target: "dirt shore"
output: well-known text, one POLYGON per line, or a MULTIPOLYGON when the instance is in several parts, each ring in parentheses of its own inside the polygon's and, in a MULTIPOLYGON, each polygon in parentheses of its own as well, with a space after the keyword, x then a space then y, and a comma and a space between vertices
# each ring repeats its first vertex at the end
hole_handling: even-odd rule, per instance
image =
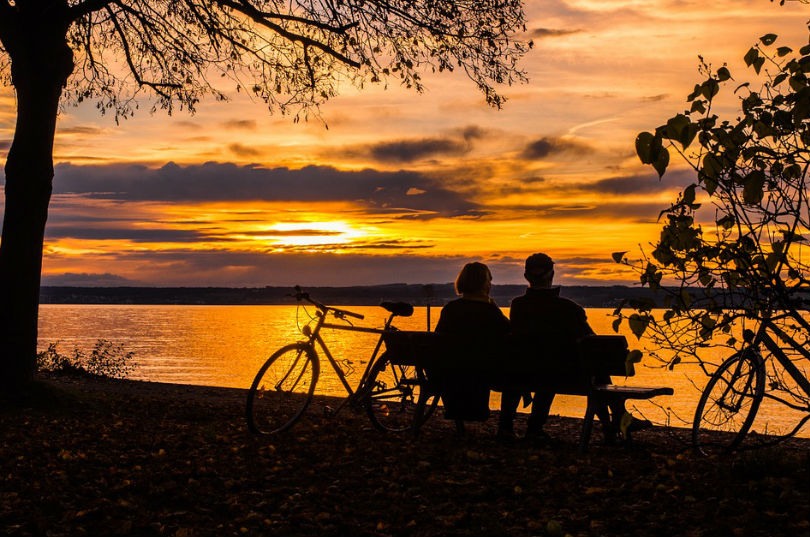
POLYGON ((100 379, 55 377, 40 380, 37 396, 20 405, 4 402, 0 418, 0 534, 12 536, 163 535, 178 537, 247 535, 310 536, 647 536, 810 536, 810 442, 798 440, 770 448, 713 459, 691 454, 684 430, 659 428, 639 433, 632 447, 604 446, 596 440, 587 454, 576 453, 580 420, 554 417, 547 430, 556 440, 553 446, 496 443, 493 420, 472 426, 464 438, 455 437, 452 424, 436 416, 416 440, 373 431, 365 415, 346 408, 335 416, 324 410, 338 402, 319 398, 308 417, 287 434, 269 439, 249 435, 243 419, 245 391, 100 379))

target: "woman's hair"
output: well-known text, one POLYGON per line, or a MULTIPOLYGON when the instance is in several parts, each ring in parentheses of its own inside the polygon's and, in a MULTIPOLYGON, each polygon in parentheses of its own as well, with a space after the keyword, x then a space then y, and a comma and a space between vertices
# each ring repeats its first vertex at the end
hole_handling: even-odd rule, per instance
POLYGON ((485 291, 487 285, 492 279, 490 270, 485 264, 478 262, 472 262, 465 265, 460 272, 455 282, 455 289, 457 294, 461 295, 465 293, 480 293, 485 291))

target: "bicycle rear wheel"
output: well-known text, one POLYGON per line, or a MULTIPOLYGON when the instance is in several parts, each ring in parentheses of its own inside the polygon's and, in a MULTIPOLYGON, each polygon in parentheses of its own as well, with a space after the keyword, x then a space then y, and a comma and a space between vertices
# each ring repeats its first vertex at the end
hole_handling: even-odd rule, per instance
POLYGON ((438 396, 425 391, 426 379, 420 367, 412 365, 391 363, 383 354, 372 369, 367 380, 368 391, 365 401, 365 406, 369 417, 374 427, 382 431, 393 432, 402 432, 408 430, 417 430, 432 414, 438 402, 438 396))
POLYGON ((308 344, 296 343, 283 347, 270 356, 259 370, 250 388, 247 399, 246 415, 249 430, 254 433, 267 435, 281 432, 290 428, 301 416, 311 402, 319 373, 319 362, 313 349, 308 344))
POLYGON ((763 398, 765 385, 765 373, 762 358, 754 349, 746 349, 734 355, 721 364, 711 377, 703 391, 697 407, 693 422, 692 439, 694 448, 707 455, 724 453, 736 449, 743 440, 751 427, 763 398))

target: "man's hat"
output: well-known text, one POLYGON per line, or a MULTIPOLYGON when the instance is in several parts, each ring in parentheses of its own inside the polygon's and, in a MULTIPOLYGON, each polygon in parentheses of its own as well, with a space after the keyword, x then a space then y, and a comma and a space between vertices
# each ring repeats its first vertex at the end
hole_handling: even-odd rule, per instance
POLYGON ((525 271, 527 274, 542 275, 546 274, 552 271, 554 266, 553 260, 547 255, 543 253, 537 253, 527 257, 525 264, 525 271))

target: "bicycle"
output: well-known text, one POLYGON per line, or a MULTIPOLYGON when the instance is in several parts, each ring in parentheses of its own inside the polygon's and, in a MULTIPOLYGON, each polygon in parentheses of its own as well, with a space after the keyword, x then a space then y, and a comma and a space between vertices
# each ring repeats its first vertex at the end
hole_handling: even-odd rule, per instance
POLYGON ((321 359, 318 348, 334 371, 348 395, 336 412, 347 402, 365 409, 374 427, 382 431, 399 432, 417 429, 431 414, 437 403, 437 398, 424 390, 425 375, 417 360, 392 359, 386 351, 382 351, 386 335, 400 331, 392 323, 397 316, 406 317, 413 315, 413 305, 403 302, 384 302, 380 305, 390 313, 382 329, 351 325, 351 319, 364 320, 362 314, 321 304, 296 285, 293 296, 300 306, 306 302, 316 308, 315 316, 301 330, 305 340, 283 346, 270 356, 259 369, 252 383, 247 396, 246 415, 249 430, 255 434, 269 435, 286 431, 300 419, 312 401, 320 373, 321 359), (330 351, 321 334, 321 329, 327 329, 380 334, 356 389, 349 384, 346 373, 330 351), (341 321, 343 325, 329 320, 341 321))
POLYGON ((794 428, 785 434, 771 435, 766 429, 758 445, 774 443, 795 435, 810 418, 810 382, 805 374, 788 355, 786 351, 796 353, 802 358, 810 360, 810 352, 802 342, 797 341, 782 327, 791 327, 794 333, 800 332, 810 336, 810 324, 796 311, 787 311, 777 314, 769 312, 764 315, 756 332, 746 328, 743 335, 746 347, 725 360, 712 374, 700 397, 692 424, 692 442, 695 449, 705 454, 721 454, 740 448, 743 441, 750 433, 763 400, 769 399, 806 413, 794 428), (795 384, 788 387, 790 380, 795 384))

